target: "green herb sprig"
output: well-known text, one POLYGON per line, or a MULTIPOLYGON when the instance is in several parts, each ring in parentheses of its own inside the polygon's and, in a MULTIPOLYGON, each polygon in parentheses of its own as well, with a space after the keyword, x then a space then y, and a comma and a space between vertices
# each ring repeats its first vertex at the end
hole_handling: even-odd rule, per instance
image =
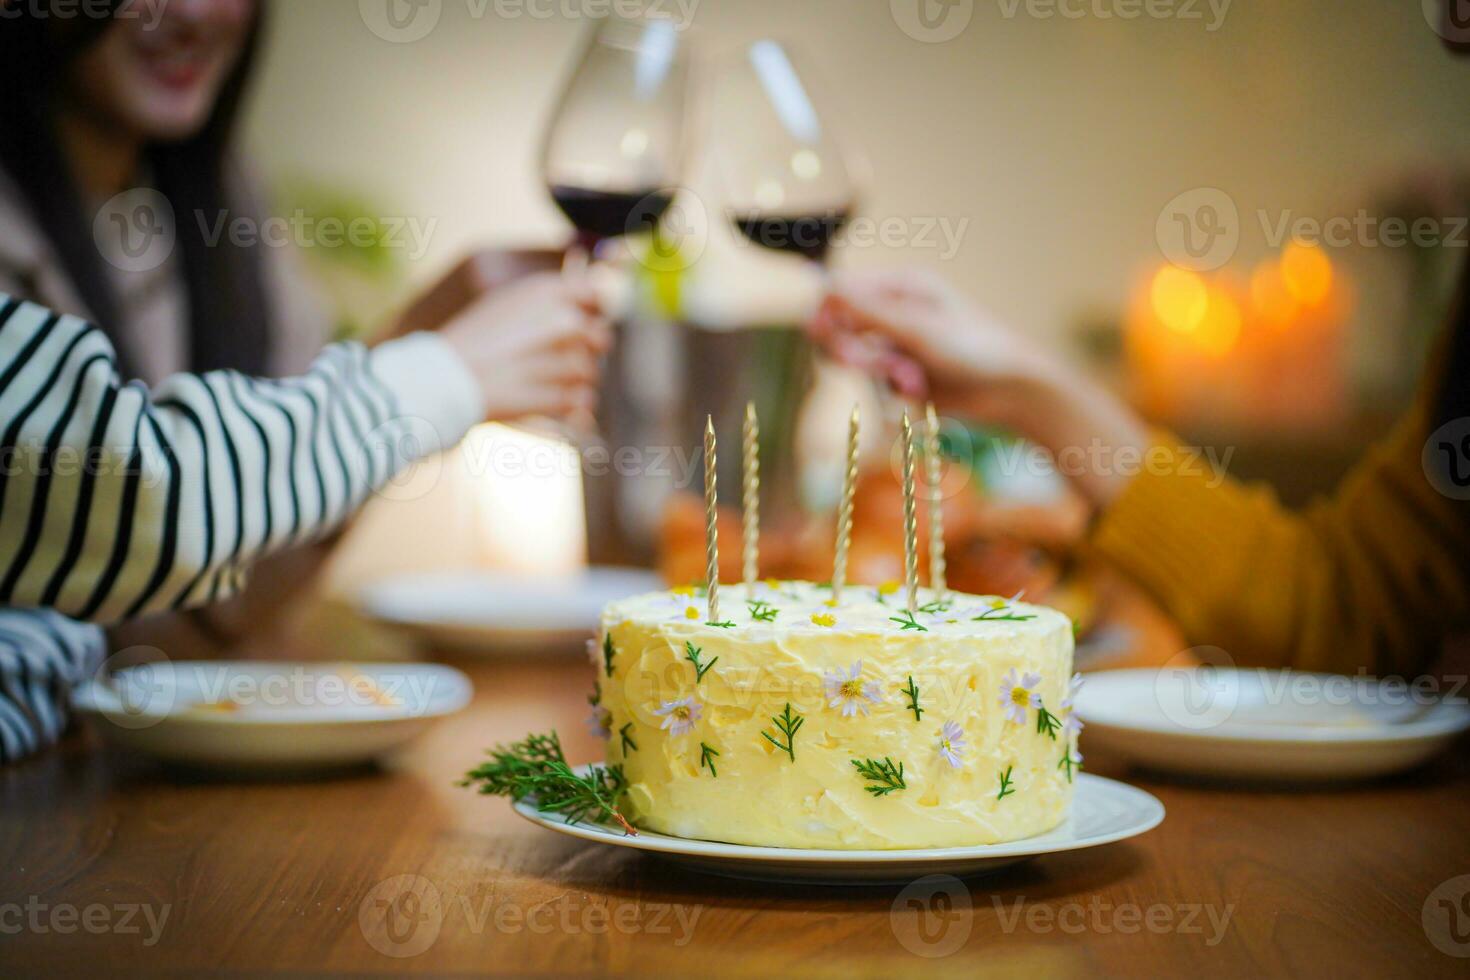
POLYGON ((561 814, 569 824, 588 819, 601 823, 616 821, 627 835, 635 836, 638 832, 617 808, 617 800, 626 792, 627 783, 620 766, 590 766, 580 775, 567 764, 556 731, 546 734, 533 734, 508 746, 499 745, 489 751, 491 759, 468 772, 458 786, 475 787, 480 794, 505 796, 517 801, 533 796, 539 812, 561 814))
POLYGON ((721 754, 706 743, 701 742, 701 755, 700 768, 708 767, 713 777, 717 778, 718 774, 713 759, 721 754))
POLYGON ((901 690, 910 699, 907 708, 913 712, 916 722, 921 721, 923 710, 919 704, 919 689, 915 683, 911 675, 909 675, 907 681, 907 686, 901 690))
POLYGON ((997 797, 997 801, 1001 800, 1015 792, 1015 788, 1011 776, 1013 769, 1013 765, 1008 767, 1006 771, 1000 775, 1000 787, 997 797))
POLYGON ((915 619, 914 614, 905 610, 901 615, 889 617, 890 621, 901 624, 901 629, 905 631, 909 630, 928 631, 927 627, 921 624, 915 619))
POLYGON ((1080 764, 1075 761, 1071 749, 1067 748, 1064 752, 1058 764, 1058 769, 1064 770, 1066 778, 1069 783, 1073 782, 1074 770, 1080 768, 1080 764))
POLYGON ((936 599, 918 607, 920 612, 927 614, 936 614, 947 612, 951 609, 953 604, 952 600, 944 600, 936 599))
POLYGON ((638 745, 628 733, 629 729, 634 725, 631 721, 622 726, 619 730, 621 745, 624 757, 628 756, 629 750, 638 751, 638 745))
POLYGON ((885 796, 897 790, 905 789, 904 766, 901 761, 896 765, 886 757, 880 762, 870 758, 863 760, 850 760, 860 775, 871 783, 863 788, 875 797, 885 796))
POLYGON ((718 622, 712 621, 707 623, 704 625, 725 629, 734 628, 737 624, 732 621, 720 621, 718 622))
POLYGON ((1046 735, 1055 741, 1062 722, 1058 717, 1043 706, 1038 708, 1037 723, 1037 733, 1046 735))
POLYGON ((613 661, 616 655, 616 651, 609 633, 605 634, 602 647, 605 666, 606 676, 611 677, 613 673, 613 661))
POLYGON ((778 608, 763 600, 755 599, 745 600, 752 619, 759 622, 770 623, 774 621, 779 612, 778 608))
POLYGON ((772 721, 785 737, 784 744, 766 731, 762 730, 761 734, 778 749, 787 753, 790 761, 794 762, 794 736, 803 725, 805 720, 803 716, 793 714, 791 705, 788 701, 781 716, 772 716, 772 721))
POLYGON ((707 671, 718 661, 719 657, 717 656, 707 663, 701 663, 700 656, 703 648, 696 647, 687 640, 685 644, 686 650, 685 659, 691 662, 696 672, 696 685, 700 682, 707 671))
POLYGON ((1011 606, 1002 606, 986 610, 981 615, 973 617, 971 621, 991 621, 995 622, 1004 621, 1027 621, 1037 618, 1032 614, 1017 614, 1011 611, 1011 606))

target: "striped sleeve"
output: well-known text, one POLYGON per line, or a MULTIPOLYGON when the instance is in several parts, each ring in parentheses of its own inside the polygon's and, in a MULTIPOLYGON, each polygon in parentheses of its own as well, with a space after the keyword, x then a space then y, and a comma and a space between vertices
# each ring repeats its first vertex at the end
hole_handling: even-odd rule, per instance
POLYGON ((238 590, 251 563, 264 555, 316 538, 335 526, 415 458, 453 444, 481 417, 483 405, 475 380, 452 350, 434 335, 417 334, 368 350, 356 344, 330 345, 304 376, 272 382, 225 371, 174 376, 153 389, 119 380, 112 347, 104 334, 84 321, 0 296, 0 606, 47 606, 79 619, 104 622, 214 601, 238 590))
POLYGON ((95 673, 103 661, 106 647, 104 634, 98 626, 71 621, 52 611, 0 609, 0 765, 18 760, 55 742, 61 735, 68 718, 71 692, 77 685, 95 673))

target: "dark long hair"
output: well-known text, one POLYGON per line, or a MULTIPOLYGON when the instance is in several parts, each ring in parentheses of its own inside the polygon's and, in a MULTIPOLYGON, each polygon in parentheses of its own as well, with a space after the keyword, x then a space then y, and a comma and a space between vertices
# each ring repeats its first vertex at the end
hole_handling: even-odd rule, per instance
MULTIPOLYGON (((113 338, 124 375, 135 376, 134 359, 117 334, 118 304, 107 272, 92 236, 92 221, 55 130, 59 101, 70 63, 112 27, 120 2, 110 0, 106 17, 50 16, 30 3, 8 12, 0 23, 0 164, 16 182, 33 216, 100 327, 113 338)), ((150 144, 144 151, 157 190, 172 204, 177 228, 177 252, 189 307, 189 367, 196 371, 231 367, 253 374, 265 373, 270 333, 260 249, 235 245, 224 235, 212 244, 206 240, 199 216, 211 219, 239 203, 228 201, 224 176, 226 156, 260 36, 265 0, 258 0, 256 18, 238 62, 225 82, 210 117, 200 132, 182 141, 150 144)))

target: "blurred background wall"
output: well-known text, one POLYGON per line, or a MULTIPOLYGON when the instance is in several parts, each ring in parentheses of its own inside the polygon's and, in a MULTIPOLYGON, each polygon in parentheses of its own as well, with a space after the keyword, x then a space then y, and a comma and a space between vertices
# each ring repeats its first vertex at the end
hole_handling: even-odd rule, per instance
MULTIPOLYGON (((694 10, 692 39, 713 54, 766 34, 794 41, 823 78, 848 140, 866 151, 874 174, 859 213, 874 218, 968 220, 957 251, 946 260, 936 248, 849 247, 835 252, 837 265, 935 263, 999 315, 1030 330, 1058 335, 1083 317, 1114 314, 1162 255, 1154 230, 1162 207, 1182 191, 1209 186, 1227 191, 1241 212, 1237 262, 1245 267, 1270 250, 1256 214, 1326 217, 1376 207, 1394 188, 1470 156, 1470 64, 1448 57, 1415 2, 1359 0, 1236 1, 1225 6, 1180 0, 1168 18, 1102 16, 1128 5, 1070 0, 1068 18, 1050 5, 1007 0, 957 0, 950 13, 969 21, 950 41, 926 44, 902 30, 904 0, 687 0, 694 10)), ((407 44, 383 40, 367 24, 386 0, 276 2, 270 42, 248 129, 251 146, 270 178, 311 181, 360 195, 381 213, 437 219, 424 261, 410 271, 414 282, 477 242, 562 241, 566 226, 543 191, 535 165, 541 129, 588 24, 578 0, 533 0, 526 6, 490 0, 427 0, 439 19, 427 36, 407 44)), ((1356 307, 1354 320, 1391 318, 1404 297, 1378 288, 1356 307)), ((1394 338, 1361 328, 1356 361, 1371 374, 1376 349, 1394 338)), ((1355 248, 1342 254, 1370 282, 1383 256, 1355 248)))

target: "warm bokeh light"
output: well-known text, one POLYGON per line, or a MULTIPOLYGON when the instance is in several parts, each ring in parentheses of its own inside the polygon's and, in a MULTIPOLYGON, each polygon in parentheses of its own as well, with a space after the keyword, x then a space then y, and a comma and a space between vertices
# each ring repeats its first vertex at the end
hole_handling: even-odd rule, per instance
POLYGON ((1195 273, 1172 266, 1165 266, 1156 273, 1152 281, 1150 296, 1154 313, 1165 326, 1177 332, 1188 333, 1198 327, 1206 315, 1209 303, 1208 289, 1202 279, 1195 273))
POLYGON ((1293 241, 1283 251, 1280 263, 1281 275, 1287 289, 1295 299, 1308 306, 1316 306, 1326 299, 1331 288, 1333 275, 1332 264, 1320 248, 1293 241))
POLYGON ((1268 260, 1260 263, 1253 273, 1250 288, 1254 308, 1264 321, 1279 327, 1288 325, 1299 311, 1299 303, 1288 287, 1277 263, 1268 260))
POLYGON ((1214 288, 1209 290, 1206 311, 1194 332, 1195 338, 1203 352, 1215 357, 1225 356, 1234 348, 1240 337, 1242 320, 1240 309, 1234 299, 1222 289, 1214 288))

